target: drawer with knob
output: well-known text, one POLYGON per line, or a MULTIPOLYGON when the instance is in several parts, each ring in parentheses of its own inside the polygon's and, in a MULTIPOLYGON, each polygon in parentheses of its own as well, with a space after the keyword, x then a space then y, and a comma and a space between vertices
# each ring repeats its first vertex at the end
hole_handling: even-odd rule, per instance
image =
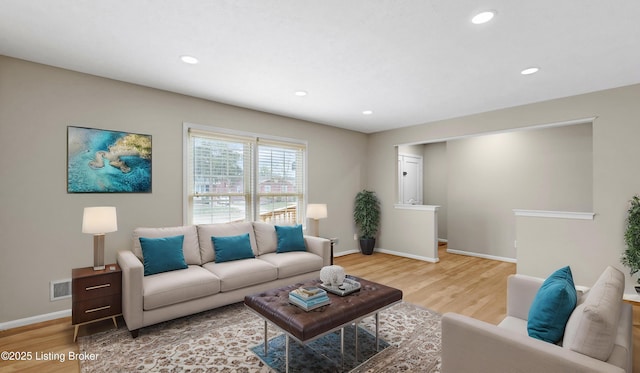
POLYGON ((112 318, 115 325, 117 326, 115 317, 122 313, 122 302, 121 295, 122 281, 121 270, 117 264, 105 265, 105 270, 94 270, 90 267, 72 269, 72 324, 75 325, 74 340, 76 338, 79 325, 91 322, 112 318))

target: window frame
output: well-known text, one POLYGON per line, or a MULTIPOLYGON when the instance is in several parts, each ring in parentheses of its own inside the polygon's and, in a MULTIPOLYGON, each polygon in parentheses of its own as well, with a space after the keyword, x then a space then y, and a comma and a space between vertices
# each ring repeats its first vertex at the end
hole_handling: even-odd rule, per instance
POLYGON ((298 202, 300 207, 296 214, 296 224, 300 224, 306 227, 306 209, 308 198, 308 157, 309 151, 308 142, 305 140, 275 136, 235 130, 227 128, 183 122, 183 190, 182 194, 183 204, 183 225, 193 225, 192 216, 192 201, 190 179, 191 174, 190 165, 190 130, 209 134, 213 137, 233 137, 250 141, 252 143, 251 168, 250 202, 251 206, 250 220, 247 220, 249 214, 245 213, 245 221, 258 221, 260 217, 259 198, 260 198, 258 161, 260 141, 264 141, 267 145, 280 143, 292 148, 297 146, 303 148, 302 166, 296 164, 296 167, 302 167, 303 174, 302 179, 302 192, 296 194, 302 194, 302 200, 298 202))

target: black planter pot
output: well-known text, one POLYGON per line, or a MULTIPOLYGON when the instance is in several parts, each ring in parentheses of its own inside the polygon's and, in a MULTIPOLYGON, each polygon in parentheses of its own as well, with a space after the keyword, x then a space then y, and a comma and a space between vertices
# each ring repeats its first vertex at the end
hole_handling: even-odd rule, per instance
POLYGON ((360 247, 362 254, 367 255, 372 255, 375 245, 375 238, 361 238, 359 242, 360 242, 360 247))

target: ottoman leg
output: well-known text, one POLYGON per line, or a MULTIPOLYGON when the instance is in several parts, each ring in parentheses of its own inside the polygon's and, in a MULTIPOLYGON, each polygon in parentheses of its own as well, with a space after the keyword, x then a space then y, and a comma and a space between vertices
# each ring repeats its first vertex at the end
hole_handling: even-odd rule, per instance
POLYGON ((290 341, 289 336, 290 335, 286 334, 285 339, 285 372, 288 373, 289 371, 289 345, 290 341))
POLYGON ((355 332, 354 330, 355 336, 355 362, 358 362, 359 360, 359 353, 358 334, 358 322, 356 322, 354 326, 355 328, 355 332))
POLYGON ((344 357, 345 353, 344 346, 344 327, 340 329, 340 342, 341 360, 341 370, 344 370, 344 357))
POLYGON ((376 323, 375 330, 376 328, 375 334, 375 338, 376 350, 378 353, 379 349, 379 314, 377 311, 375 314, 375 325, 376 323))
POLYGON ((264 324, 264 352, 265 358, 268 354, 268 347, 267 330, 267 322, 265 319, 264 324))

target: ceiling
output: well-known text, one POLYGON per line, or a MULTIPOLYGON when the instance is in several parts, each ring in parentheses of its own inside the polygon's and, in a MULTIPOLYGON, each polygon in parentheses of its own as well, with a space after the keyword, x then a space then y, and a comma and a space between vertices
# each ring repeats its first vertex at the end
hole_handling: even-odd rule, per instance
POLYGON ((547 0, 527 1, 491 0, 483 1, 461 0, 321 0, 0 0, 0 54, 72 70, 225 103, 367 133, 380 131, 632 84, 640 82, 640 0, 547 0), (469 21, 476 13, 486 10, 497 11, 494 20, 478 26, 469 21), (198 57, 199 64, 184 64, 179 58, 183 55, 198 57), (521 75, 521 70, 533 66, 541 68, 537 74, 521 75), (302 98, 293 94, 301 89, 309 93, 302 98), (365 110, 374 112, 363 116, 365 110))

